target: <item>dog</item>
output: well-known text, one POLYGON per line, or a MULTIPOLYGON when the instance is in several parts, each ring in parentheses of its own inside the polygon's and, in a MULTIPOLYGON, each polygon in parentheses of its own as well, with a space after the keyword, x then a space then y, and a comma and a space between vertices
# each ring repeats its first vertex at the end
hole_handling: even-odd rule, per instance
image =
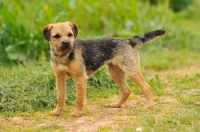
POLYGON ((114 108, 120 108, 127 99, 131 93, 131 91, 125 79, 126 75, 128 76, 141 88, 145 95, 147 102, 147 108, 154 105, 152 94, 150 91, 150 86, 144 81, 143 76, 140 69, 140 62, 138 52, 136 48, 143 46, 146 42, 165 34, 165 30, 156 30, 146 33, 142 35, 137 35, 133 37, 126 39, 113 37, 109 37, 97 39, 85 40, 77 39, 78 30, 78 26, 71 22, 65 21, 67 22, 60 22, 46 25, 43 29, 43 34, 46 39, 50 44, 51 66, 53 70, 56 77, 57 103, 56 109, 52 111, 50 115, 54 115, 58 116, 62 113, 65 102, 66 91, 66 77, 71 77, 74 79, 76 87, 76 102, 77 102, 75 110, 71 114, 72 116, 79 117, 81 114, 84 106, 86 94, 87 80, 88 76, 97 70, 106 63, 112 78, 122 91, 122 95, 120 99, 116 102, 110 105, 114 108))

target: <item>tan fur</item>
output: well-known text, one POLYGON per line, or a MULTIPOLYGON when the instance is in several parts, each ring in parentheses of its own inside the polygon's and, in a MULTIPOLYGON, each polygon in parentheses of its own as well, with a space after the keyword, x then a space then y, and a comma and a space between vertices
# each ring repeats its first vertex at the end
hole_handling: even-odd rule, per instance
MULTIPOLYGON (((65 103, 65 99, 66 83, 65 81, 66 77, 71 77, 75 80, 76 90, 76 97, 77 105, 74 111, 70 114, 77 117, 81 115, 81 112, 84 106, 85 101, 87 81, 88 75, 84 64, 82 56, 82 52, 80 48, 75 48, 74 53, 75 51, 76 57, 69 63, 68 59, 69 55, 69 50, 73 49, 69 49, 62 51, 59 48, 61 41, 68 40, 73 44, 75 40, 75 35, 71 37, 67 36, 70 33, 74 34, 74 31, 72 30, 72 26, 76 26, 75 24, 68 22, 64 23, 60 23, 52 24, 47 25, 43 30, 49 31, 51 28, 50 35, 51 33, 49 40, 50 46, 58 56, 64 54, 64 56, 59 58, 53 54, 51 56, 52 60, 51 65, 56 77, 57 101, 57 106, 55 110, 50 113, 53 115, 60 115, 63 109, 65 103), (56 39, 53 37, 57 34, 63 35, 60 39, 56 39)), ((138 53, 136 49, 127 44, 122 45, 118 46, 114 57, 106 62, 110 73, 114 81, 120 88, 122 92, 122 96, 120 100, 115 103, 111 104, 111 107, 117 108, 121 107, 124 102, 125 102, 131 93, 131 91, 126 81, 125 76, 127 75, 142 89, 145 94, 147 101, 147 107, 153 106, 153 100, 149 85, 144 81, 140 68, 139 63, 139 57, 138 53)), ((47 40, 49 36, 46 36, 47 40)))

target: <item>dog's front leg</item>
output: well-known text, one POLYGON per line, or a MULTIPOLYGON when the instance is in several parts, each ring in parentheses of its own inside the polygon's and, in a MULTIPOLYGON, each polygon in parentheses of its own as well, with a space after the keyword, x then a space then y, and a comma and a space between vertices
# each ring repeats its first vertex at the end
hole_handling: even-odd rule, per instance
POLYGON ((56 109, 51 112, 51 115, 55 115, 57 116, 61 114, 62 113, 65 102, 65 95, 66 91, 65 90, 66 84, 65 75, 61 73, 57 74, 56 75, 56 82, 57 98, 57 105, 56 109))
POLYGON ((87 76, 80 76, 75 78, 73 79, 75 79, 76 89, 76 98, 77 104, 75 110, 70 114, 73 116, 78 117, 80 116, 85 103, 86 90, 87 84, 87 76))

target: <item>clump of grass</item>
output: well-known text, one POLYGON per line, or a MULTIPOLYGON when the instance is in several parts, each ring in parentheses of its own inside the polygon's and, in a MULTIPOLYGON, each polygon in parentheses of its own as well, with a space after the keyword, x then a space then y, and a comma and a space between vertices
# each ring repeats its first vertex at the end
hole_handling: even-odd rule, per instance
POLYGON ((51 124, 37 128, 37 131, 39 132, 43 132, 56 131, 64 131, 64 128, 55 124, 51 124))
MULTIPOLYGON (((35 111, 40 109, 49 108, 55 107, 56 103, 55 77, 49 65, 44 64, 42 65, 30 65, 28 66, 18 65, 8 68, 3 67, 0 71, 0 112, 6 112, 28 111, 30 112, 35 111)), ((98 92, 102 90, 112 89, 114 84, 107 74, 108 74, 103 67, 101 70, 97 72, 88 79, 88 92, 98 92)), ((72 104, 75 102, 76 94, 75 87, 73 79, 67 79, 67 95, 66 104, 72 104)), ((105 92, 105 96, 107 95, 105 92)))
POLYGON ((11 68, 2 69, 0 72, 1 73, 0 88, 0 111, 4 111, 2 112, 9 111, 13 112, 20 111, 31 111, 42 108, 46 107, 49 108, 55 105, 54 83, 55 83, 52 72, 51 73, 49 68, 45 66, 32 66, 26 67, 21 65, 19 66, 15 66, 11 68))
POLYGON ((163 84, 159 76, 157 75, 155 75, 155 77, 150 79, 150 81, 148 81, 150 86, 151 86, 151 90, 159 96, 163 95, 164 94, 166 93, 163 93, 163 89, 165 85, 166 84, 163 84))

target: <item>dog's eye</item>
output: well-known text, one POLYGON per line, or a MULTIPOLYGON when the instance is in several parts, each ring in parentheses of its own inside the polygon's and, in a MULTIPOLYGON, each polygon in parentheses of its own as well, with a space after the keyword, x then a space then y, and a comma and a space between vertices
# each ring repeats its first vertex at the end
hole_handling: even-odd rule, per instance
POLYGON ((61 37, 59 34, 54 35, 53 37, 57 39, 61 37))
POLYGON ((68 36, 69 37, 73 36, 73 34, 71 33, 69 33, 68 36))

